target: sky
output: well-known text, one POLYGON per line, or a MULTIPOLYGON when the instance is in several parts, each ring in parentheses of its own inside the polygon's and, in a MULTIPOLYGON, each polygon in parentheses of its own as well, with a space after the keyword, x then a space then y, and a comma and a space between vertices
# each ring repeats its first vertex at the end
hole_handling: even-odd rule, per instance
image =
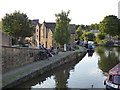
POLYGON ((70 10, 69 18, 71 19, 71 24, 81 24, 88 25, 98 23, 103 20, 105 16, 110 15, 114 15, 118 16, 118 3, 120 0, 1 0, 0 3, 1 3, 0 8, 0 18, 3 18, 6 14, 7 13, 9 14, 15 12, 15 10, 18 11, 25 13, 31 20, 35 19, 39 19, 39 22, 42 23, 43 23, 45 19, 46 22, 55 22, 56 16, 55 18, 55 14, 61 13, 62 10, 66 12, 69 10, 70 10))

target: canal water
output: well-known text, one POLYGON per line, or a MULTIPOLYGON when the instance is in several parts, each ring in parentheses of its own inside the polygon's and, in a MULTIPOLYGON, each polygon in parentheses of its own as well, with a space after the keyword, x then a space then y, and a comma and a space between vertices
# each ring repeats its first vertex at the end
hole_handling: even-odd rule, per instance
POLYGON ((28 88, 32 89, 37 88, 104 88, 104 81, 107 77, 108 73, 108 71, 118 63, 119 63, 120 57, 120 48, 115 47, 107 48, 99 46, 95 48, 95 52, 91 54, 89 53, 87 53, 83 59, 78 61, 74 61, 70 63, 60 67, 55 70, 52 71, 47 73, 43 76, 39 76, 24 83, 15 87, 28 88))

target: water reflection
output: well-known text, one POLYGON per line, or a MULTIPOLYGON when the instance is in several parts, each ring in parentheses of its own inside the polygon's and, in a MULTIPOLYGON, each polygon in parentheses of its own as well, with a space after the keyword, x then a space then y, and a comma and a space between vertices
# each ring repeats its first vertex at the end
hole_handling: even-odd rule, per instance
POLYGON ((88 52, 88 57, 92 57, 93 56, 93 52, 88 52))
POLYGON ((24 83, 14 87, 15 88, 24 88, 28 89, 29 87, 29 90, 31 89, 32 90, 32 88, 46 88, 47 87, 54 88, 58 89, 56 88, 65 88, 65 90, 67 90, 68 86, 67 87, 69 77, 70 75, 70 71, 74 71, 74 68, 77 63, 79 63, 80 60, 75 60, 67 64, 60 66, 62 67, 57 68, 54 70, 52 70, 45 74, 46 75, 36 77, 24 83))
POLYGON ((108 73, 110 69, 114 67, 115 65, 119 63, 119 60, 120 48, 106 47, 107 48, 103 47, 97 47, 96 50, 97 54, 101 57, 100 58, 98 61, 98 67, 102 70, 104 75, 106 75, 106 73, 108 73))
POLYGON ((64 69, 66 70, 62 70, 55 74, 55 79, 54 77, 56 84, 56 88, 67 88, 67 85, 68 81, 67 81, 69 77, 70 73, 69 74, 70 70, 68 69, 64 69))

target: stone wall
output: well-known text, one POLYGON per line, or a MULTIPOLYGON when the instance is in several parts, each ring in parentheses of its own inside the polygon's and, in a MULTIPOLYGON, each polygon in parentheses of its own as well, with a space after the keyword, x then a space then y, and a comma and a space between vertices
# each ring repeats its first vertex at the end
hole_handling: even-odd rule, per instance
POLYGON ((23 47, 25 48, 21 47, 22 48, 17 47, 14 47, 2 46, 2 71, 5 72, 13 68, 27 64, 33 62, 35 57, 38 53, 40 50, 40 49, 27 48, 23 47))
POLYGON ((86 54, 86 52, 78 52, 80 51, 76 52, 78 51, 74 52, 70 54, 68 54, 62 57, 58 58, 56 58, 56 60, 52 62, 48 63, 42 67, 39 67, 29 72, 27 73, 29 74, 25 74, 20 77, 18 78, 20 79, 16 79, 13 81, 10 82, 12 83, 9 83, 3 87, 6 88, 11 88, 15 86, 25 82, 38 76, 43 76, 47 73, 48 73, 52 70, 54 70, 59 67, 66 64, 67 66, 68 63, 72 63, 73 61, 77 61, 76 62, 81 60, 86 54))
POLYGON ((0 38, 3 40, 0 40, 0 42, 2 45, 11 46, 12 44, 12 37, 11 37, 6 33, 1 31, 1 28, 0 31, 0 35, 1 37, 0 38))

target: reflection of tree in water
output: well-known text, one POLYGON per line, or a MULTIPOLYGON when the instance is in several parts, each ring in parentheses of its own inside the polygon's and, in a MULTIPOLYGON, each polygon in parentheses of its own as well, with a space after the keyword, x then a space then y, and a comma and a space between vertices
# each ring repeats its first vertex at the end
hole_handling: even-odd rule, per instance
POLYGON ((119 58, 119 63, 120 61, 120 48, 116 48, 117 54, 119 58))
POLYGON ((116 52, 118 51, 114 50, 116 51, 111 51, 114 49, 112 48, 99 47, 95 49, 97 50, 96 51, 100 57, 100 61, 99 59, 98 64, 99 68, 103 71, 103 74, 108 73, 110 69, 114 67, 115 65, 119 63, 119 59, 118 54, 116 57, 116 52), (100 51, 99 52, 99 50, 100 50, 100 51))
POLYGON ((74 72, 74 68, 77 63, 79 63, 79 62, 82 58, 81 59, 77 59, 70 62, 61 66, 50 71, 47 71, 49 72, 45 74, 41 76, 41 75, 32 79, 31 79, 28 81, 17 86, 13 87, 14 88, 24 88, 22 87, 27 88, 29 88, 29 90, 31 89, 32 90, 32 86, 34 86, 39 84, 42 85, 40 84, 45 82, 48 77, 51 78, 49 77, 54 76, 56 84, 56 86, 55 90, 61 90, 61 87, 63 89, 64 87, 64 90, 71 90, 71 89, 67 87, 68 81, 66 80, 68 80, 70 75, 70 71, 73 70, 74 72))
POLYGON ((100 46, 95 49, 95 50, 99 56, 104 55, 104 48, 101 46, 100 46))
POLYGON ((79 60, 75 60, 71 62, 60 67, 54 75, 56 77, 54 77, 56 84, 56 90, 58 89, 58 90, 62 88, 63 89, 64 87, 64 90, 70 90, 72 89, 68 88, 67 83, 68 85, 68 81, 70 74, 70 72, 72 69, 73 71, 75 66, 78 62, 79 64, 79 62, 82 58, 79 60))
POLYGON ((120 56, 120 48, 116 48, 116 50, 120 56))
POLYGON ((61 70, 55 74, 56 88, 67 88, 67 85, 68 81, 67 81, 69 77, 70 73, 70 70, 68 69, 64 69, 66 70, 61 70))

